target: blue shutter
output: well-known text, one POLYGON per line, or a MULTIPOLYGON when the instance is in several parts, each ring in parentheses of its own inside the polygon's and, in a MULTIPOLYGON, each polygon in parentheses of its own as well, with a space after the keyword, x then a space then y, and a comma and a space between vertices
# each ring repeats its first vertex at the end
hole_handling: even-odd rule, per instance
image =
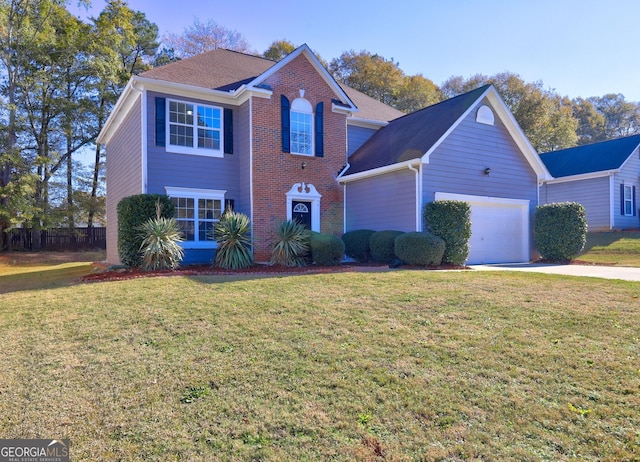
POLYGON ((223 112, 224 138, 224 154, 233 154, 233 112, 231 109, 225 108, 223 112))
POLYGON ((166 99, 159 97, 155 97, 155 130, 156 146, 166 146, 166 99))
POLYGON ((323 138, 323 102, 319 102, 316 107, 315 118, 315 157, 324 157, 323 138))
POLYGON ((636 188, 634 185, 632 188, 632 202, 633 216, 637 216, 637 211, 636 192, 636 188))
POLYGON ((282 151, 288 153, 290 152, 290 104, 288 99, 283 95, 281 95, 281 121, 282 143, 282 151))
POLYGON ((621 215, 624 216, 625 214, 624 192, 624 184, 621 184, 620 187, 620 193, 621 215))

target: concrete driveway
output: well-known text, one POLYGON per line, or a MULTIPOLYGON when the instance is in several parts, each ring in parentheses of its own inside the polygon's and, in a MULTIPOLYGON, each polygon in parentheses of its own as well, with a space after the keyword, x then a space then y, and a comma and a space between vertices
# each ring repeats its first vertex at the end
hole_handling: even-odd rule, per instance
POLYGON ((574 276, 581 276, 632 281, 640 281, 640 268, 591 265, 574 265, 552 264, 530 263, 514 263, 510 264, 498 264, 476 265, 470 265, 471 269, 486 271, 500 271, 500 270, 533 272, 574 276))

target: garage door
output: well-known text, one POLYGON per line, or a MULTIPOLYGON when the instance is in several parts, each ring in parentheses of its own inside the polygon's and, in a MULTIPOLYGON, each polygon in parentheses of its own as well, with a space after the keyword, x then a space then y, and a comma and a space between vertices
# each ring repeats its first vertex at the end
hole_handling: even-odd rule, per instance
POLYGON ((463 195, 444 193, 436 193, 435 200, 461 200, 469 203, 471 207, 471 228, 470 251, 467 264, 526 262, 530 260, 529 239, 529 201, 503 198, 463 195))

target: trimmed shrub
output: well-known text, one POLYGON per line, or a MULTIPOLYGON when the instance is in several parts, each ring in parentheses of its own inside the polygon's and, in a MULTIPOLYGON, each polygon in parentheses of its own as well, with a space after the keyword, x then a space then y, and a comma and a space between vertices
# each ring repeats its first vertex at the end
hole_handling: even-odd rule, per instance
POLYGON ((150 219, 156 218, 156 208, 158 203, 160 208, 160 216, 164 218, 172 218, 174 214, 174 207, 168 196, 155 194, 141 194, 124 198, 117 204, 118 234, 117 238, 118 246, 118 252, 121 263, 127 267, 140 267, 142 264, 142 254, 140 250, 142 245, 143 238, 140 232, 140 227, 150 219))
POLYGON ((254 260, 253 256, 250 232, 250 221, 247 215, 233 211, 229 209, 222 216, 219 222, 214 225, 214 237, 218 244, 218 248, 214 260, 214 265, 226 269, 237 270, 247 268, 253 265, 254 260))
POLYGON ((375 232, 371 235, 370 242, 371 255, 374 261, 385 263, 391 263, 395 257, 394 246, 396 237, 404 233, 402 231, 387 230, 375 232))
POLYGON ((286 220, 279 225, 277 232, 277 236, 272 250, 271 263, 288 267, 305 266, 310 247, 308 230, 301 224, 294 220, 286 220))
POLYGON ((184 256, 184 251, 180 244, 184 240, 177 221, 174 217, 166 218, 161 216, 159 207, 158 206, 157 216, 148 220, 140 228, 143 240, 140 250, 142 254, 142 268, 146 271, 163 270, 167 269, 172 270, 177 268, 180 264, 184 256))
POLYGON ((427 231, 445 241, 445 249, 442 261, 456 265, 462 265, 466 262, 469 252, 469 240, 471 236, 471 209, 469 204, 463 201, 449 200, 431 202, 425 205, 424 216, 427 231))
POLYGON ((332 234, 328 234, 313 232, 309 233, 309 241, 312 261, 317 265, 326 266, 335 266, 341 264, 345 249, 345 244, 339 237, 332 234))
POLYGON ((409 232, 400 235, 395 239, 394 246, 395 255, 405 263, 414 265, 437 266, 441 264, 445 248, 445 242, 440 238, 429 233, 421 232, 409 232))
POLYGON ((554 203, 538 206, 536 212, 534 220, 534 245, 544 259, 555 260, 570 260, 576 257, 583 249, 586 241, 587 227, 586 213, 584 208, 581 204, 573 202, 563 202, 561 203, 554 203))
POLYGON ((348 232, 342 235, 342 239, 345 245, 345 254, 360 262, 365 262, 369 260, 371 255, 370 244, 369 244, 371 236, 376 231, 363 229, 361 230, 356 230, 348 232))

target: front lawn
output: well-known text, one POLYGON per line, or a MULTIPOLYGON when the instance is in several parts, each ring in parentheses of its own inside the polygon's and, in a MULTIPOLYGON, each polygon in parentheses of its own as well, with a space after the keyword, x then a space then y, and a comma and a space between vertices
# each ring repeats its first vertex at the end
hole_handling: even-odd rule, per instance
POLYGON ((621 232, 588 233, 585 248, 582 254, 577 258, 582 261, 599 264, 603 264, 615 266, 623 266, 640 267, 640 232, 626 231, 621 232))
POLYGON ((167 277, 87 284, 49 289, 13 291, 0 296, 0 434, 4 438, 70 438, 72 460, 345 460, 636 460, 640 458, 640 283, 522 273, 397 271, 378 273, 345 273, 263 278, 167 277))

